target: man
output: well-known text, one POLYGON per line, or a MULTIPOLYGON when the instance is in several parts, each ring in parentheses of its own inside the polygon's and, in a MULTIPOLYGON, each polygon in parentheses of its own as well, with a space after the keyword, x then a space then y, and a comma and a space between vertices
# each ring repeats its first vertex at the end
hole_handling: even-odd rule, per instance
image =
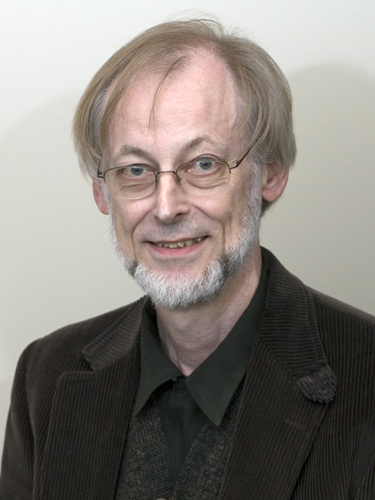
POLYGON ((111 216, 113 240, 124 266, 146 292, 147 297, 120 309, 63 329, 29 345, 20 360, 15 381, 5 443, 0 499, 205 499, 330 500, 375 498, 375 410, 374 399, 375 319, 312 290, 286 271, 274 256, 259 245, 260 213, 282 195, 295 154, 289 87, 280 69, 263 50, 249 40, 225 32, 216 22, 197 21, 165 23, 143 33, 119 51, 97 73, 79 103, 74 124, 75 143, 83 171, 92 177, 94 197, 100 211, 111 216))

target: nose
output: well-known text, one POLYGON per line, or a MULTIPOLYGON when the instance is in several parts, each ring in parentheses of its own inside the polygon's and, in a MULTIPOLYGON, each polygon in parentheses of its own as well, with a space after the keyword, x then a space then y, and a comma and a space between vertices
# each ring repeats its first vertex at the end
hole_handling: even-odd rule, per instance
POLYGON ((178 216, 188 212, 189 208, 186 193, 179 183, 179 179, 174 171, 167 171, 160 172, 157 181, 157 188, 155 192, 155 203, 154 214, 161 222, 168 223, 172 223, 178 216))

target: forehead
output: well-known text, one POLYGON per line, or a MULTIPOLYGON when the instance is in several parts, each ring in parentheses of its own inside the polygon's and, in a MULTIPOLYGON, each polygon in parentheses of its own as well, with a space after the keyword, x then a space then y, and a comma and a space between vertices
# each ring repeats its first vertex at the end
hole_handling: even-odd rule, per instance
POLYGON ((110 150, 117 146, 118 141, 122 139, 128 141, 129 137, 137 133, 143 136, 167 134, 172 137, 181 134, 207 134, 227 138, 234 133, 236 128, 236 101, 237 96, 233 77, 224 62, 217 56, 207 51, 202 51, 189 56, 183 65, 169 74, 163 80, 163 75, 157 74, 143 75, 137 78, 123 98, 119 101, 110 127, 109 142, 110 150))

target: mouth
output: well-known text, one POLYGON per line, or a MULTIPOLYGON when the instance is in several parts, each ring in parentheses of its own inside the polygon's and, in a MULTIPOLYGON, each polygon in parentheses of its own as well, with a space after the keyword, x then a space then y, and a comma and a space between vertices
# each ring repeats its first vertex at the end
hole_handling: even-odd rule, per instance
POLYGON ((196 238, 178 241, 176 242, 162 242, 154 243, 154 245, 160 248, 178 249, 179 248, 189 247, 195 244, 199 243, 204 240, 208 236, 204 236, 196 238))

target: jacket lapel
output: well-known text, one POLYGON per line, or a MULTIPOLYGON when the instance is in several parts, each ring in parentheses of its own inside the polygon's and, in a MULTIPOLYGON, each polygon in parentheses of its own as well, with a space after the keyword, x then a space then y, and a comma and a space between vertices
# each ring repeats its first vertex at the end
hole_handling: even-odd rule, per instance
POLYGON ((115 493, 129 423, 140 374, 140 358, 139 345, 134 341, 139 328, 139 319, 135 318, 131 325, 122 319, 116 325, 105 331, 84 349, 84 354, 94 371, 66 373, 59 379, 54 397, 51 419, 48 434, 43 474, 41 500, 59 500, 89 498, 93 500, 113 500, 115 493), (127 335, 124 343, 123 330, 127 323, 127 335))
POLYGON ((270 253, 270 274, 266 301, 256 343, 253 350, 245 381, 240 409, 221 493, 220 500, 243 500, 263 498, 270 500, 289 500, 329 403, 334 398, 336 379, 327 362, 318 331, 311 293, 301 282, 287 272, 270 253))

